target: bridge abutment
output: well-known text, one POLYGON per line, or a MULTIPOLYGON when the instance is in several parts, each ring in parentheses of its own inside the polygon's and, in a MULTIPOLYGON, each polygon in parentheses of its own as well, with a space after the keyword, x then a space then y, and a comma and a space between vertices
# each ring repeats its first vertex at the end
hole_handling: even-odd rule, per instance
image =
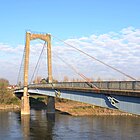
POLYGON ((47 113, 55 113, 55 98, 56 97, 48 96, 47 109, 47 113))

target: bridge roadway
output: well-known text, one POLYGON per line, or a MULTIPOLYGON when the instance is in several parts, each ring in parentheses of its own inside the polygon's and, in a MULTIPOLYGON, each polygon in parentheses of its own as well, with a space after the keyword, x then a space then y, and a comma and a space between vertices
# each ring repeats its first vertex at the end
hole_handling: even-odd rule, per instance
MULTIPOLYGON (((33 84, 28 86, 28 92, 31 94, 35 94, 44 95, 62 98, 68 99, 81 102, 92 104, 98 106, 105 107, 113 109, 118 109, 122 111, 134 114, 140 115, 140 81, 104 81, 100 82, 95 82, 91 83, 81 82, 62 82, 50 84, 33 84), (99 89, 94 89, 93 85, 97 85, 95 86, 99 89)), ((18 94, 24 91, 21 89, 15 90, 15 94, 18 94)))

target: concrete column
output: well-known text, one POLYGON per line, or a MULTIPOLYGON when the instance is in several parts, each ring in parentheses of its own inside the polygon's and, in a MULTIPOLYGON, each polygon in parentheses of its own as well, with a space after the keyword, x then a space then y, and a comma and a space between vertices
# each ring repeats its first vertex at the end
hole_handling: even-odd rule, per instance
POLYGON ((22 96, 21 101, 21 115, 29 115, 30 113, 30 107, 29 100, 29 96, 22 96))
MULTIPOLYGON (((30 46, 30 39, 31 33, 30 32, 26 32, 26 39, 25 52, 24 65, 24 88, 26 88, 28 84, 28 76, 29 64, 29 60, 30 46)), ((25 96, 27 96, 27 92, 25 90, 24 95, 25 96)))
POLYGON ((47 34, 48 39, 47 40, 47 53, 48 67, 48 83, 52 83, 52 64, 51 51, 51 35, 47 34))
POLYGON ((26 32, 26 41, 25 52, 24 67, 24 90, 23 97, 20 99, 22 100, 21 107, 21 114, 23 115, 26 114, 24 115, 29 114, 30 114, 30 108, 29 101, 28 90, 27 85, 28 87, 28 74, 29 60, 30 45, 30 38, 31 34, 28 32, 26 32))
POLYGON ((47 113, 55 113, 55 98, 50 96, 48 96, 47 109, 47 113))

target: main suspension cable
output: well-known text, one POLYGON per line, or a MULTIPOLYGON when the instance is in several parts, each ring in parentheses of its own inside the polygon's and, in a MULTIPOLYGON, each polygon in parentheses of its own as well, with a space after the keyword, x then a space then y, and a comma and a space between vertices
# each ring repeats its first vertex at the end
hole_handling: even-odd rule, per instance
POLYGON ((137 81, 137 79, 129 75, 114 67, 100 60, 93 56, 92 56, 85 52, 80 49, 79 49, 72 45, 64 41, 53 35, 52 36, 61 42, 62 42, 68 46, 69 46, 74 49, 80 52, 93 59, 94 60, 95 60, 104 65, 122 74, 123 75, 124 75, 129 78, 135 81, 137 81))
POLYGON ((78 72, 76 68, 65 61, 55 53, 53 52, 58 59, 59 59, 64 63, 78 75, 87 82, 89 86, 95 88, 96 90, 100 90, 99 89, 95 84, 91 83, 91 81, 84 75, 78 72))

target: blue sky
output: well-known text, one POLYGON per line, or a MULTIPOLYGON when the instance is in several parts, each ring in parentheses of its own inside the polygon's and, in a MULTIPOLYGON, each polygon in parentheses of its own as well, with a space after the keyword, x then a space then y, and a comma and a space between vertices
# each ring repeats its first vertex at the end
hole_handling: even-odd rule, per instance
POLYGON ((24 43, 25 33, 26 30, 41 32, 48 32, 58 36, 65 39, 70 38, 85 36, 93 34, 99 34, 108 32, 113 31, 117 31, 121 29, 129 26, 133 26, 139 29, 140 25, 140 8, 139 10, 140 1, 138 0, 79 0, 23 0, 0 0, 0 16, 1 20, 0 25, 0 42, 16 44, 19 43, 24 43))
MULTIPOLYGON (((91 53, 93 55, 100 59, 121 69, 121 66, 115 59, 117 54, 119 61, 123 60, 122 66, 126 66, 123 70, 130 68, 127 74, 131 74, 135 77, 139 77, 139 63, 140 37, 140 7, 139 9, 140 1, 138 0, 68 0, 4 0, 0 0, 0 67, 4 68, 0 70, 0 77, 9 78, 10 82, 15 83, 18 74, 14 71, 18 71, 19 66, 22 55, 22 51, 25 43, 25 32, 28 30, 36 32, 50 33, 60 38, 69 42, 78 47, 82 47, 85 43, 87 46, 86 51, 90 53, 92 51, 90 50, 97 51, 97 53, 91 53), (130 64, 126 63, 127 61, 132 62, 131 66, 136 68, 138 70, 134 73, 131 67, 129 67, 130 64), (108 59, 112 60, 112 62, 105 59, 100 56, 102 51, 108 59), (10 78, 9 73, 13 73, 10 78), (123 56, 127 57, 125 61, 123 56), (116 47, 117 48, 113 48, 112 44, 116 47), (121 51, 123 50, 126 56, 121 51), (8 69, 11 70, 10 72, 6 70, 8 69), (132 49, 134 52, 130 53, 132 49), (109 48, 105 48, 106 45, 109 48), (117 37, 117 39, 112 39, 117 37)), ((60 52, 63 52, 64 50, 58 47, 60 52)), ((91 70, 92 68, 95 66, 91 66, 91 70)))

